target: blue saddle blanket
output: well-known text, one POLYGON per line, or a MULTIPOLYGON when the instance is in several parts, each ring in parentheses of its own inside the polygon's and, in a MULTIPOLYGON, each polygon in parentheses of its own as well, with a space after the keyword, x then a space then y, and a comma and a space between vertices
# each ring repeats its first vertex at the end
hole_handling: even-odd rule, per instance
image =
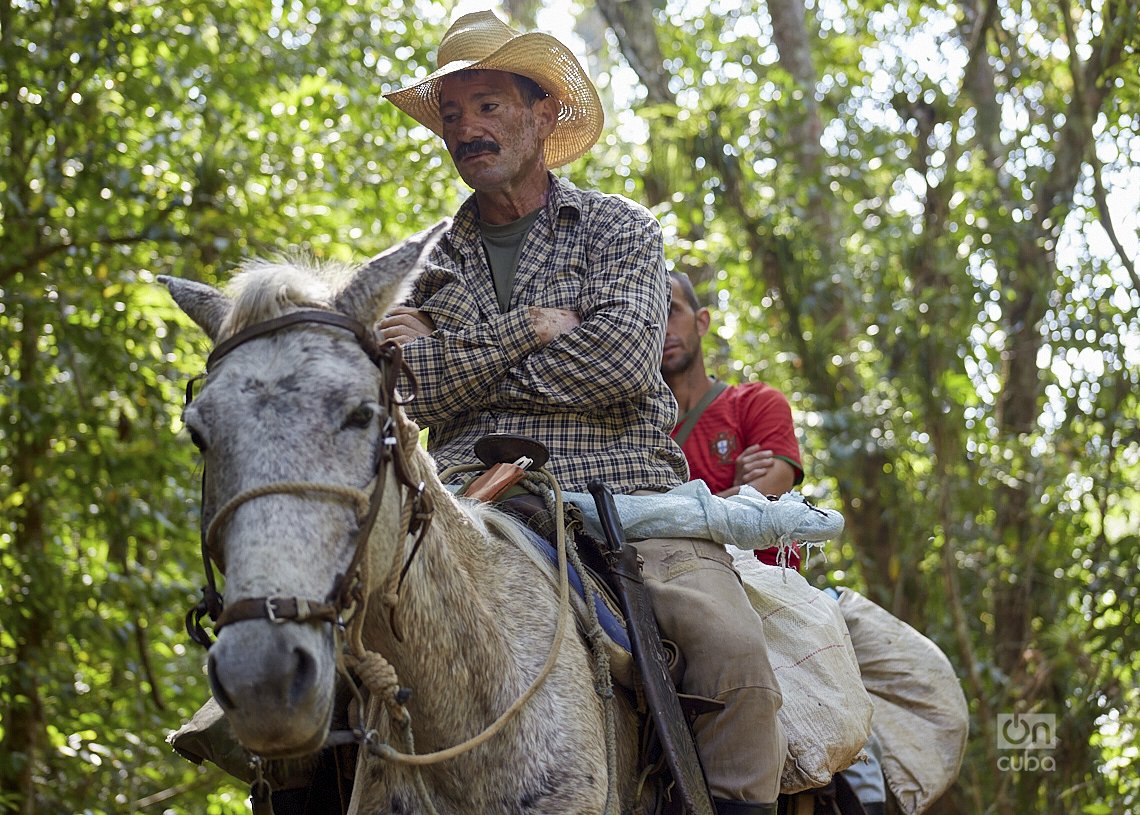
MULTIPOLYGON (((625 621, 613 612, 590 580, 589 590, 590 596, 588 601, 592 602, 602 629, 614 643, 626 652, 631 654, 631 647, 625 621)), ((527 537, 538 551, 542 553, 557 570, 557 548, 530 528, 522 527, 527 537)), ((581 576, 572 563, 567 562, 568 576, 571 588, 583 601, 587 601, 586 590, 581 576)))

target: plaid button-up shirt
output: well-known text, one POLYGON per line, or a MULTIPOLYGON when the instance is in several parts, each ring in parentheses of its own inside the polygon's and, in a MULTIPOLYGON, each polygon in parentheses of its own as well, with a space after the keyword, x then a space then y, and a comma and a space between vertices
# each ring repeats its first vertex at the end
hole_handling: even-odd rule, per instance
POLYGON ((523 434, 543 442, 551 453, 549 468, 564 490, 584 491, 590 478, 601 477, 617 492, 672 488, 688 478, 683 454, 668 435, 676 418, 676 403, 659 372, 669 297, 660 225, 646 209, 622 197, 579 189, 552 174, 549 199, 524 242, 507 313, 500 312, 478 228, 474 195, 461 206, 450 229, 433 252, 407 303, 431 316, 437 330, 404 346, 405 359, 419 381, 419 392, 407 411, 429 430, 428 447, 440 467, 477 462, 473 443, 487 433, 523 434), (569 309, 580 315, 581 326, 543 346, 530 324, 529 306, 569 309))

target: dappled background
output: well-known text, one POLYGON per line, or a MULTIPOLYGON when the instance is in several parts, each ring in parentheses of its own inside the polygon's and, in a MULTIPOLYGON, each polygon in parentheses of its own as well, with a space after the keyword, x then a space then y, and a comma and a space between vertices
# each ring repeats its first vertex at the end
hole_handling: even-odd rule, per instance
MULTIPOLYGON (((1140 477, 1140 286, 1135 267, 1140 211, 1140 11, 1135 0, 909 2, 825 0, 601 0, 596 4, 521 2, 493 8, 518 28, 542 27, 571 44, 596 79, 609 113, 606 134, 590 154, 564 171, 578 183, 624 194, 651 207, 666 229, 668 262, 691 275, 714 312, 713 367, 728 380, 762 379, 786 391, 796 412, 811 498, 846 514, 847 532, 807 562, 810 581, 854 586, 934 639, 954 662, 971 708, 971 737, 959 784, 938 804, 937 813, 1076 812, 1106 815, 1140 808, 1137 776, 1140 477), (995 731, 997 716, 1020 711, 1057 716, 1053 770, 1002 771, 995 731)), ((186 378, 200 371, 208 346, 152 281, 160 272, 221 283, 242 258, 298 248, 320 259, 359 261, 450 213, 466 194, 439 144, 380 95, 433 68, 434 47, 453 15, 485 4, 208 0, 0 1, 0 813, 244 813, 246 791, 173 755, 163 739, 207 698, 202 652, 191 647, 180 621, 201 583, 196 503, 199 464, 178 420, 186 378)))

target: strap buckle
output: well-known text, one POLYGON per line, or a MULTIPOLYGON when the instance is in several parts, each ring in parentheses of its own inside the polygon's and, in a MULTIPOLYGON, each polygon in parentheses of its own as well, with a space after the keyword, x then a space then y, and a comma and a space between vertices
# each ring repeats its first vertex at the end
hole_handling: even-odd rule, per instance
MULTIPOLYGON (((289 617, 278 615, 277 604, 283 599, 278 597, 265 597, 265 615, 268 620, 275 624, 282 624, 288 621, 289 617)), ((300 603, 305 601, 298 601, 298 611, 300 611, 300 603)))

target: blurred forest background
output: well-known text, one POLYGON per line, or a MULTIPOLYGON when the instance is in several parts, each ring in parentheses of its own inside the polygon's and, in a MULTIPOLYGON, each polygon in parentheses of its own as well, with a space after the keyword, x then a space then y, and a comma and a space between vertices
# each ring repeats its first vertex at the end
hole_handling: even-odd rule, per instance
MULTIPOLYGON (((856 587, 934 639, 955 664, 971 708, 971 739, 958 784, 937 804, 936 813, 1140 813, 1140 600, 1136 575, 1140 568, 1140 278, 1140 11, 1136 0, 599 0, 597 5, 520 0, 494 9, 515 26, 554 32, 583 56, 609 110, 603 141, 565 173, 576 181, 645 202, 665 225, 669 263, 690 273, 713 310, 716 333, 706 349, 727 380, 762 379, 785 390, 796 408, 812 498, 846 514, 845 536, 809 560, 808 579, 856 587), (1015 711, 1056 716, 1052 770, 1001 770, 995 718, 1015 711)), ((183 388, 209 348, 153 281, 160 272, 218 283, 244 258, 300 246, 318 258, 359 261, 452 212, 466 193, 439 144, 380 95, 434 68, 435 47, 454 13, 486 6, 394 0, 93 0, 0 0, 0 809, 1 813, 245 813, 247 791, 174 755, 163 739, 207 698, 202 653, 187 640, 181 620, 203 580, 197 546, 197 459, 179 424, 183 388)))

